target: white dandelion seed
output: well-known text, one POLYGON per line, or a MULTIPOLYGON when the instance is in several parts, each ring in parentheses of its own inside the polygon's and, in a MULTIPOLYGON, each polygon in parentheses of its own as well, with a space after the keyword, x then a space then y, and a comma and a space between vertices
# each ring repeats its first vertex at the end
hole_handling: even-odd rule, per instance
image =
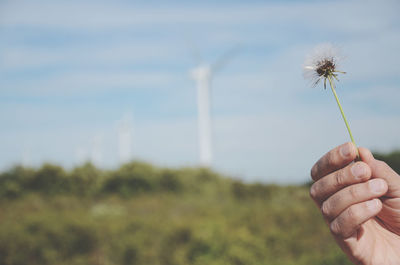
POLYGON ((340 73, 344 74, 345 72, 338 70, 339 63, 343 59, 338 48, 330 43, 325 43, 323 44, 317 45, 313 51, 306 59, 303 66, 303 76, 307 79, 311 80, 312 86, 314 87, 322 80, 324 80, 324 87, 326 90, 326 80, 330 78, 338 80, 337 74, 340 73))
MULTIPOLYGON (((355 142, 345 115, 337 95, 334 84, 334 79, 339 80, 337 75, 340 73, 344 74, 346 73, 338 70, 338 63, 342 57, 341 57, 338 49, 333 45, 329 43, 325 43, 317 46, 311 54, 307 57, 303 66, 303 74, 305 78, 310 79, 314 87, 322 80, 324 80, 324 87, 326 90, 326 81, 328 80, 332 91, 336 100, 338 106, 346 126, 351 140, 356 147, 355 142)), ((359 159, 358 149, 357 151, 357 159, 359 159)))

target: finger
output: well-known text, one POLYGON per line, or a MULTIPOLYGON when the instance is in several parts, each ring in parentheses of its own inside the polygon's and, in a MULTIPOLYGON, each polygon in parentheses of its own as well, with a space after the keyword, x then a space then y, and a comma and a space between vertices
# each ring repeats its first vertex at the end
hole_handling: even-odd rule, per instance
POLYGON ((311 172, 311 176, 314 181, 318 180, 324 176, 344 167, 351 162, 357 157, 357 151, 354 145, 349 142, 337 147, 330 151, 321 158, 316 163, 312 168, 311 172))
POLYGON ((349 165, 342 169, 336 171, 320 179, 313 184, 310 189, 310 195, 316 203, 320 206, 323 201, 324 201, 332 195, 345 187, 350 185, 367 181, 371 176, 371 171, 369 167, 366 163, 362 162, 357 162, 357 163, 349 165))
POLYGON ((371 169, 371 173, 373 178, 379 178, 383 179, 387 182, 388 186, 388 191, 386 195, 387 197, 396 198, 400 198, 400 176, 389 166, 385 162, 381 161, 375 159, 372 154, 368 149, 364 148, 359 148, 361 158, 369 165, 371 169))
POLYGON ((367 182, 358 184, 351 185, 339 191, 330 197, 322 203, 321 210, 324 216, 327 220, 331 220, 335 218, 340 214, 346 209, 352 205, 365 201, 380 197, 386 193, 388 188, 386 182, 381 179, 372 179, 367 182))
POLYGON ((355 234, 362 224, 378 214, 382 208, 382 202, 378 199, 375 199, 355 204, 351 206, 344 211, 335 219, 330 223, 330 229, 333 234, 338 237, 344 238, 348 238, 354 234, 355 234))

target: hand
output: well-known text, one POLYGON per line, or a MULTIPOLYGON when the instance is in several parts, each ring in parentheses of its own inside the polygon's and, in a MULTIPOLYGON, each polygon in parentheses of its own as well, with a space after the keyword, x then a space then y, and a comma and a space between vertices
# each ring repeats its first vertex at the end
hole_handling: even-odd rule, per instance
POLYGON ((368 149, 362 148, 358 149, 362 161, 354 162, 358 152, 352 143, 347 143, 332 150, 322 157, 313 167, 311 171, 311 176, 315 182, 311 187, 310 194, 320 209, 336 241, 342 249, 355 264, 370 265, 400 265, 400 176, 384 162, 376 160, 368 149))

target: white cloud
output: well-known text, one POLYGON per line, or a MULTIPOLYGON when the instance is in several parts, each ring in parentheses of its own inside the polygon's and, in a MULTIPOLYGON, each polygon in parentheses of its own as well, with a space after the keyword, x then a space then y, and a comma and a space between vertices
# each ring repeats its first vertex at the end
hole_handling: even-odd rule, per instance
POLYGON ((133 71, 131 72, 79 72, 56 74, 46 78, 36 79, 27 79, 15 83, 11 82, 3 84, 3 89, 7 89, 11 93, 24 93, 25 95, 48 96, 80 96, 89 94, 93 95, 107 91, 132 91, 132 93, 143 90, 161 91, 163 87, 167 87, 180 82, 181 78, 176 73, 156 72, 143 72, 139 73, 133 71))
POLYGON ((263 22, 277 22, 292 23, 296 21, 302 21, 314 26, 329 30, 370 32, 372 30, 379 30, 389 24, 397 14, 394 8, 399 4, 395 1, 385 1, 385 5, 378 1, 364 1, 357 0, 353 1, 297 3, 275 3, 271 2, 260 4, 213 5, 213 6, 200 5, 189 7, 179 4, 161 4, 157 7, 148 5, 127 4, 96 1, 92 2, 70 1, 61 2, 47 1, 34 2, 28 1, 14 1, 5 5, 5 9, 1 24, 8 26, 17 25, 34 25, 44 27, 78 29, 101 29, 150 25, 178 25, 182 23, 203 23, 215 25, 239 25, 263 22), (327 11, 331 15, 331 19, 327 19, 327 11), (363 18, 362 24, 358 18, 363 18), (380 12, 385 12, 383 16, 380 12))
POLYGON ((351 75, 351 79, 368 80, 379 78, 385 78, 393 76, 398 76, 399 71, 398 67, 398 63, 400 60, 400 54, 396 51, 400 44, 400 36, 399 34, 400 30, 398 29, 382 30, 366 37, 351 39, 349 40, 343 45, 348 59, 344 63, 351 75))
POLYGON ((158 64, 172 61, 181 53, 181 49, 172 43, 156 43, 147 41, 130 39, 132 40, 110 43, 75 44, 53 48, 38 47, 34 48, 26 45, 17 46, 8 46, 3 48, 0 53, 1 57, 0 66, 4 71, 21 70, 32 68, 65 66, 70 67, 74 67, 80 70, 94 67, 95 66, 111 67, 116 66, 129 66, 141 64, 158 63, 158 64))

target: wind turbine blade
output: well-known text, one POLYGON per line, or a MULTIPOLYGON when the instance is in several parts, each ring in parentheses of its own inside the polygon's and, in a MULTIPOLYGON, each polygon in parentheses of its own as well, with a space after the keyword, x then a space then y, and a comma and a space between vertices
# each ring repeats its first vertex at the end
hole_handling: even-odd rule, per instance
POLYGON ((189 36, 185 36, 185 42, 188 50, 192 58, 194 65, 200 65, 202 62, 202 57, 200 51, 198 47, 193 40, 189 36))
POLYGON ((226 66, 228 62, 238 54, 242 48, 241 46, 237 46, 233 48, 232 48, 220 56, 211 66, 211 71, 213 75, 218 72, 224 67, 226 66))

